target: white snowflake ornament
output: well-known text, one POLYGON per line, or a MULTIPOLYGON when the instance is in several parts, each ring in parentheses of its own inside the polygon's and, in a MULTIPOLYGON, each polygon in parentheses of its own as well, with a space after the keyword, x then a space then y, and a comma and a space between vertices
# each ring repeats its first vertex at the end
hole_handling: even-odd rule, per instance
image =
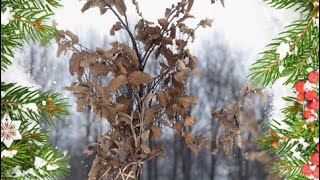
POLYGON ((1 142, 3 142, 7 148, 9 148, 13 142, 14 140, 18 140, 22 139, 22 137, 19 131, 18 131, 21 124, 21 121, 15 120, 11 120, 11 119, 8 113, 7 114, 6 112, 1 121, 1 142))

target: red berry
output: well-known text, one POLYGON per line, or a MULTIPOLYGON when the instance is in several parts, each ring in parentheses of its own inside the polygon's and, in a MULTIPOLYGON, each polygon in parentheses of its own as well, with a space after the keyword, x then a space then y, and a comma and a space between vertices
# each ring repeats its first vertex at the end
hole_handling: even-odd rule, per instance
POLYGON ((319 154, 320 153, 316 152, 312 154, 310 158, 311 158, 311 161, 313 165, 319 165, 319 154))
POLYGON ((304 99, 304 94, 303 93, 299 93, 297 97, 298 101, 303 101, 304 99))
POLYGON ((319 73, 315 71, 313 71, 309 73, 308 77, 308 81, 311 83, 317 83, 319 80, 319 73))
POLYGON ((314 90, 310 90, 306 92, 305 95, 306 98, 311 101, 317 98, 317 94, 314 90))
POLYGON ((319 153, 319 142, 316 147, 316 149, 319 153))
POLYGON ((308 110, 304 110, 303 115, 304 118, 307 119, 311 117, 311 112, 308 110))
POLYGON ((295 88, 298 93, 302 93, 305 92, 304 88, 305 82, 301 81, 299 81, 295 84, 295 88))
POLYGON ((311 169, 311 165, 309 164, 304 164, 301 169, 302 173, 306 176, 309 176, 313 173, 311 169))
POLYGON ((315 99, 315 100, 311 102, 307 105, 308 109, 319 110, 319 100, 315 99))
POLYGON ((313 170, 313 175, 315 178, 319 178, 319 167, 318 165, 314 171, 313 170))

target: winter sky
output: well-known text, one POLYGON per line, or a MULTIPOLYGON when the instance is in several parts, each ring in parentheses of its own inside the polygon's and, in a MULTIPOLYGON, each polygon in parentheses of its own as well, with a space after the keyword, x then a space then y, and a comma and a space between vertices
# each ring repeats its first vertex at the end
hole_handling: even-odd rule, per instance
MULTIPOLYGON (((191 47, 195 55, 200 54, 204 47, 203 42, 214 42, 218 36, 221 36, 224 42, 238 51, 243 51, 247 60, 247 68, 256 60, 257 56, 270 41, 274 37, 281 31, 283 27, 289 24, 295 19, 299 19, 299 14, 295 13, 291 10, 276 10, 270 7, 261 0, 225 0, 225 9, 219 1, 212 5, 210 0, 195 0, 194 6, 191 12, 196 18, 190 22, 190 27, 194 27, 200 20, 206 17, 213 18, 214 22, 212 29, 200 29, 196 34, 196 41, 191 47)), ((90 9, 84 13, 80 11, 86 0, 61 0, 62 7, 57 10, 54 19, 59 23, 58 28, 66 30, 67 29, 72 31, 79 35, 81 43, 82 37, 89 36, 92 30, 102 37, 108 35, 110 29, 116 20, 115 16, 110 11, 101 16, 98 8, 90 9)), ((155 21, 160 18, 164 17, 165 8, 179 0, 137 0, 145 18, 151 21, 155 21)), ((16 82, 26 86, 32 77, 25 75, 21 75, 17 78, 16 73, 30 70, 23 70, 14 63, 10 70, 2 74, 2 80, 9 82, 16 82)), ((137 18, 134 14, 134 7, 128 7, 129 21, 133 24, 137 18)), ((126 0, 127 4, 131 4, 131 0, 126 0)))
MULTIPOLYGON (((213 34, 217 33, 224 38, 226 42, 233 47, 246 50, 250 49, 252 53, 256 54, 259 51, 274 37, 280 32, 283 27, 289 24, 295 19, 299 18, 298 14, 290 10, 276 10, 270 7, 261 0, 225 0, 225 9, 219 1, 212 5, 210 0, 195 0, 194 6, 191 12, 197 19, 190 22, 191 25, 206 17, 213 18, 214 22, 213 28, 209 29, 202 29, 196 33, 197 39, 194 46, 197 46, 202 40, 206 40, 213 37, 213 34)), ((55 19, 61 25, 57 28, 68 29, 75 32, 81 36, 85 35, 89 29, 94 29, 98 34, 103 35, 108 33, 111 25, 115 22, 116 18, 110 11, 101 16, 98 8, 90 9, 83 14, 80 10, 86 0, 62 0, 63 7, 58 10, 55 19)), ((178 1, 176 0, 137 0, 145 18, 149 20, 154 21, 164 16, 165 8, 178 1)), ((134 11, 133 7, 128 7, 129 18, 133 21, 135 20, 134 11)), ((131 1, 127 0, 127 4, 131 5, 131 1)))

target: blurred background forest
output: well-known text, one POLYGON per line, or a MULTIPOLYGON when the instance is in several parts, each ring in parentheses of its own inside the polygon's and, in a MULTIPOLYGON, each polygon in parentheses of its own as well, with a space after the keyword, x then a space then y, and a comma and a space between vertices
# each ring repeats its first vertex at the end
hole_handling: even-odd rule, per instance
MULTIPOLYGON (((255 35, 240 26, 233 32, 240 31, 252 43, 248 45, 244 42, 245 47, 241 47, 241 42, 236 46, 232 45, 232 39, 226 37, 222 28, 211 32, 204 36, 200 34, 200 39, 192 49, 194 54, 198 59, 198 67, 188 84, 187 90, 198 97, 198 105, 194 106, 191 112, 197 123, 191 132, 198 135, 205 132, 205 136, 214 139, 225 131, 219 126, 219 122, 211 117, 211 110, 228 106, 232 101, 236 101, 243 86, 247 83, 246 76, 250 65, 258 55, 260 51, 272 36, 275 36, 284 25, 289 22, 290 16, 280 19, 274 14, 265 15, 256 17, 267 17, 268 26, 259 28, 255 35), (265 35, 260 39, 253 39, 261 35, 265 35), (260 41, 258 45, 253 42, 260 41)), ((241 133, 243 140, 241 148, 234 146, 234 156, 226 156, 222 151, 214 156, 207 149, 202 149, 197 157, 170 129, 165 130, 162 138, 157 140, 163 143, 166 151, 165 156, 155 159, 144 164, 143 180, 253 180, 275 180, 275 177, 269 174, 272 158, 263 151, 259 150, 256 143, 256 138, 262 133, 266 133, 265 125, 269 115, 270 105, 267 99, 264 103, 260 97, 253 100, 253 107, 247 107, 243 117, 244 125, 241 133)), ((74 95, 63 88, 73 83, 73 77, 69 76, 69 65, 70 53, 57 59, 56 54, 56 46, 54 43, 45 48, 37 45, 26 46, 22 49, 16 62, 24 69, 43 90, 51 90, 62 93, 70 103, 70 115, 62 120, 54 120, 55 127, 44 129, 52 132, 50 134, 53 145, 63 150, 67 150, 70 157, 70 174, 64 179, 69 180, 86 180, 93 159, 86 157, 83 153, 84 149, 91 143, 96 142, 98 136, 108 130, 108 125, 106 121, 97 117, 88 109, 83 113, 77 113, 74 95)), ((103 35, 93 27, 85 29, 78 27, 71 30, 78 34, 83 45, 92 49, 99 47, 109 47, 109 43, 114 40, 106 35, 108 31, 103 35)), ((252 12, 265 11, 266 5, 261 5, 260 1, 250 0, 251 6, 256 8, 252 12)), ((153 63, 147 65, 147 71, 157 73, 153 63)), ((123 34, 117 37, 122 42, 127 41, 127 37, 123 34)), ((229 17, 238 17, 237 12, 229 17)), ((66 7, 73 7, 71 2, 66 7)), ((249 20, 243 23, 253 23, 249 20)), ((232 19, 235 23, 240 20, 232 19)), ((247 29, 256 25, 251 24, 247 29)), ((229 4, 236 1, 230 0, 229 4)), ((80 7, 74 10, 80 11, 80 7)), ((267 22, 262 20, 261 24, 267 22)), ((287 15, 283 12, 282 16, 287 15)), ((267 12, 271 12, 270 8, 267 12)))
MULTIPOLYGON (((242 148, 235 147, 235 151, 234 156, 226 156, 222 151, 213 157, 210 152, 205 149, 201 150, 197 157, 192 152, 184 143, 177 138, 172 130, 168 129, 164 133, 163 138, 159 139, 165 147, 166 153, 164 157, 156 159, 146 163, 143 174, 143 179, 148 180, 163 180, 170 179, 174 180, 213 179, 243 180, 248 179, 267 179, 268 175, 266 172, 269 167, 270 158, 265 152, 257 150, 256 144, 255 140, 259 134, 264 132, 263 128, 268 114, 267 107, 268 103, 264 102, 259 97, 251 108, 246 108, 244 120, 244 126, 242 130, 243 143, 242 148)), ((72 78, 69 74, 68 65, 68 55, 57 60, 55 50, 55 45, 53 44, 48 48, 40 47, 35 45, 31 46, 26 46, 23 50, 23 57, 19 57, 19 64, 30 70, 28 72, 43 89, 62 93, 69 101, 71 105, 70 110, 70 116, 63 120, 54 120, 55 127, 50 129, 52 142, 55 146, 68 151, 68 155, 72 158, 70 160, 71 174, 65 179, 80 180, 86 178, 91 166, 92 159, 85 156, 83 152, 87 145, 96 141, 98 136, 108 130, 108 125, 106 121, 97 117, 88 108, 85 113, 75 112, 75 99, 72 94, 63 88, 72 83, 72 78)), ((188 84, 188 91, 197 96, 200 103, 193 108, 192 113, 196 120, 196 125, 192 131, 195 134, 207 133, 205 135, 214 139, 220 134, 223 134, 223 128, 219 127, 219 122, 211 117, 211 110, 225 107, 233 101, 237 100, 240 91, 245 84, 246 68, 245 57, 242 52, 233 50, 217 35, 214 42, 204 42, 206 45, 205 49, 198 58, 198 69, 188 84)), ((97 46, 102 47, 108 47, 108 37, 101 38, 92 31, 87 39, 83 39, 87 46, 93 49, 97 46)), ((157 71, 152 64, 149 64, 148 71, 151 72, 157 71)), ((125 37, 121 38, 125 41, 125 37)))

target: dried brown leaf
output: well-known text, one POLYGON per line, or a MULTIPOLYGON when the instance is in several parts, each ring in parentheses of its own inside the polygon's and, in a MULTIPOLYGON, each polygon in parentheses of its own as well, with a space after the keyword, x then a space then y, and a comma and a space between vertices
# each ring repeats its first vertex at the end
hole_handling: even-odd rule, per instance
POLYGON ((218 141, 222 142, 226 142, 233 139, 232 138, 230 135, 231 134, 223 134, 225 135, 221 135, 218 137, 218 141))
POLYGON ((93 77, 98 78, 96 77, 103 75, 107 75, 111 70, 112 72, 112 68, 108 65, 99 63, 96 63, 90 66, 90 70, 93 76, 93 77))
POLYGON ((138 86, 141 84, 147 84, 153 81, 152 80, 152 79, 150 75, 145 73, 141 71, 135 71, 128 76, 128 80, 131 85, 138 86))
POLYGON ((225 146, 225 150, 224 151, 226 155, 230 155, 233 151, 233 143, 232 139, 228 141, 227 141, 225 146))
MULTIPOLYGON (((110 31, 110 35, 114 36, 116 31, 118 31, 122 29, 123 27, 120 21, 117 21, 113 26, 110 31)), ((117 1, 121 1, 123 0, 119 0, 117 1)))
POLYGON ((176 122, 172 128, 178 131, 180 131, 182 128, 182 124, 180 122, 176 122))
POLYGON ((168 101, 164 92, 159 92, 157 95, 159 102, 160 106, 164 108, 166 108, 168 105, 168 101))
POLYGON ((69 62, 69 71, 71 75, 78 75, 79 80, 82 76, 84 71, 83 67, 80 66, 80 65, 82 58, 82 54, 80 53, 73 53, 73 54, 69 62))
POLYGON ((58 46, 57 53, 57 57, 61 57, 59 56, 63 53, 67 53, 65 52, 67 51, 70 46, 71 48, 71 44, 70 43, 64 44, 59 43, 58 46))
POLYGON ((184 122, 184 126, 188 127, 189 126, 193 126, 194 124, 195 123, 193 118, 188 116, 188 118, 187 116, 184 122))
POLYGON ((156 116, 157 108, 153 107, 153 108, 148 109, 145 114, 144 121, 144 125, 146 125, 152 122, 153 120, 156 116))
POLYGON ((83 152, 85 155, 90 156, 94 154, 97 150, 98 149, 98 145, 96 142, 95 144, 89 145, 83 152))
POLYGON ((93 4, 93 1, 91 0, 87 0, 87 1, 84 5, 81 10, 82 13, 89 9, 93 4))
POLYGON ((183 33, 190 35, 192 34, 193 30, 187 26, 183 23, 180 23, 179 26, 180 31, 183 33))
POLYGON ((151 128, 152 136, 156 138, 160 138, 161 137, 163 133, 160 127, 156 126, 152 126, 151 128))
POLYGON ((79 39, 78 36, 69 30, 67 30, 65 31, 65 35, 66 35, 70 37, 73 44, 75 44, 79 43, 79 39))
POLYGON ((230 134, 223 134, 225 135, 220 135, 218 138, 218 139, 220 142, 225 143, 225 147, 224 151, 226 155, 228 155, 232 153, 233 149, 233 140, 230 134))
POLYGON ((89 88, 87 86, 79 85, 72 85, 74 86, 70 86, 66 87, 67 90, 75 92, 84 92, 89 91, 89 88))
POLYGON ((162 19, 158 19, 158 23, 160 24, 163 29, 167 29, 167 28, 169 24, 168 19, 164 18, 160 18, 162 19))
POLYGON ((197 104, 197 100, 196 97, 192 96, 181 96, 177 98, 177 102, 182 106, 187 109, 188 108, 192 105, 193 105, 197 104))
POLYGON ((239 148, 242 148, 242 139, 241 135, 238 134, 236 138, 236 143, 239 148))
POLYGON ((221 122, 222 125, 224 125, 224 127, 233 132, 238 134, 239 132, 240 134, 240 130, 228 117, 224 116, 226 117, 222 117, 221 122))
POLYGON ((143 132, 140 137, 141 137, 142 142, 146 142, 148 140, 150 132, 150 130, 147 130, 143 132))
POLYGON ((187 44, 187 41, 181 39, 177 39, 176 41, 176 45, 177 45, 179 50, 183 50, 187 44))
POLYGON ((119 87, 128 83, 128 80, 126 76, 124 75, 120 75, 116 77, 112 80, 111 81, 108 85, 107 88, 108 91, 112 93, 116 91, 119 87))
POLYGON ((185 142, 187 145, 192 144, 193 144, 193 142, 195 138, 193 134, 189 132, 185 132, 184 136, 185 140, 185 142))
POLYGON ((198 155, 200 148, 195 144, 188 144, 187 146, 192 150, 194 154, 198 155))
POLYGON ((173 23, 170 28, 170 38, 175 39, 176 37, 176 27, 173 23))
POLYGON ((124 44, 122 46, 124 52, 128 58, 131 62, 135 69, 137 69, 139 66, 139 61, 138 57, 136 53, 133 49, 128 46, 124 44))
POLYGON ((178 82, 182 84, 184 84, 186 82, 187 78, 187 74, 184 72, 178 72, 174 74, 174 79, 178 82))
POLYGON ((170 18, 169 17, 171 13, 171 9, 167 8, 166 7, 165 16, 166 18, 170 18))
POLYGON ((220 118, 224 112, 223 109, 215 109, 217 110, 213 110, 211 114, 212 116, 212 117, 216 118, 220 118))
POLYGON ((203 144, 207 149, 211 149, 212 143, 212 141, 210 140, 204 140, 203 144))
POLYGON ((189 0, 188 5, 186 11, 189 12, 192 8, 194 1, 195 0, 189 0))
POLYGON ((94 52, 85 52, 87 53, 82 53, 83 55, 82 60, 80 64, 80 66, 86 68, 90 68, 91 65, 96 63, 97 61, 98 55, 94 52))
POLYGON ((97 53, 103 58, 105 58, 111 60, 113 59, 113 53, 110 51, 105 50, 101 48, 97 47, 96 50, 97 53))
POLYGON ((102 3, 99 7, 100 11, 100 15, 102 15, 106 13, 108 9, 109 8, 106 8, 102 3))
POLYGON ((155 95, 155 93, 154 92, 150 92, 144 100, 144 104, 148 105, 152 100, 155 95))
POLYGON ((151 151, 148 145, 144 143, 142 144, 141 144, 140 148, 141 146, 142 150, 147 154, 150 154, 151 152, 151 151))
POLYGON ((125 4, 123 0, 116 0, 115 2, 115 6, 117 10, 120 14, 124 16, 126 12, 127 9, 125 4))
POLYGON ((224 8, 225 6, 224 0, 220 0, 221 3, 224 8))
POLYGON ((217 155, 215 154, 219 153, 221 146, 219 143, 215 148, 212 149, 211 154, 213 155, 217 155))
POLYGON ((200 24, 203 28, 210 27, 211 27, 213 22, 213 19, 205 18, 205 19, 200 21, 199 26, 200 24))
POLYGON ((189 49, 188 49, 184 52, 188 55, 189 59, 188 66, 191 70, 194 70, 196 68, 197 62, 196 58, 191 54, 189 49))

